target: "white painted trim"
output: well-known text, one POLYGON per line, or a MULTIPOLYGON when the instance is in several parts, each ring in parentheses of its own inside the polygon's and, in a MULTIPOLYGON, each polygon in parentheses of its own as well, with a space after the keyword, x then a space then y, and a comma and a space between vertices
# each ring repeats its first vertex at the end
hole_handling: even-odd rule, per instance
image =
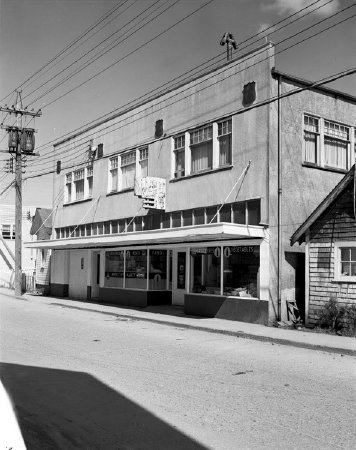
POLYGON ((97 235, 91 236, 48 240, 29 242, 24 242, 25 248, 47 248, 62 249, 96 247, 113 247, 118 246, 123 247, 131 245, 142 245, 147 247, 151 244, 161 244, 167 246, 171 246, 175 244, 184 245, 184 242, 191 241, 216 241, 227 238, 231 240, 242 239, 257 238, 262 239, 266 237, 266 231, 263 227, 259 226, 244 225, 228 223, 214 223, 203 225, 195 225, 186 227, 124 233, 112 235, 97 235))
POLYGON ((341 265, 340 252, 340 248, 345 247, 349 247, 356 248, 356 242, 354 241, 336 241, 335 240, 333 249, 334 251, 333 259, 334 261, 334 268, 333 281, 337 282, 346 283, 356 283, 356 276, 342 276, 340 271, 341 265))
POLYGON ((305 309, 304 307, 305 311, 304 310, 305 316, 305 324, 308 325, 309 321, 309 310, 310 288, 309 272, 310 258, 310 233, 308 229, 305 235, 305 309))

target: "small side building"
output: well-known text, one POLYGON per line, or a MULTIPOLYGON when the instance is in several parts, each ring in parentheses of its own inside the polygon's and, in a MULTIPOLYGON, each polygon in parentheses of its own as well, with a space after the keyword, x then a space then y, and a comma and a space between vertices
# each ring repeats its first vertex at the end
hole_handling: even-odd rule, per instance
POLYGON ((300 244, 305 243, 306 256, 305 303, 305 318, 307 324, 317 324, 322 308, 332 297, 336 298, 341 306, 356 304, 356 235, 355 170, 354 166, 297 230, 291 238, 291 246, 297 242, 300 244))
MULTIPOLYGON (((50 291, 50 267, 51 249, 38 248, 36 253, 35 280, 36 290, 39 291, 45 295, 48 295, 50 291)), ((37 240, 46 240, 50 239, 52 232, 52 218, 51 216, 52 210, 45 208, 36 208, 35 214, 33 218, 32 225, 30 232, 31 236, 36 235, 37 240)))

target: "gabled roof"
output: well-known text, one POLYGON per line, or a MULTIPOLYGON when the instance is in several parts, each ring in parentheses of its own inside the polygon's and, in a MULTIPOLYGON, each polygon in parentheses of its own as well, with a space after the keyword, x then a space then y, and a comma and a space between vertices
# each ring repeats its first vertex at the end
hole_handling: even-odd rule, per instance
POLYGON ((291 245, 294 245, 297 241, 301 243, 305 241, 305 235, 307 231, 320 217, 326 210, 346 189, 354 180, 355 174, 355 164, 346 175, 317 207, 300 227, 296 231, 291 238, 291 245))
POLYGON ((37 233, 42 226, 50 230, 52 229, 52 219, 51 214, 52 210, 47 208, 36 208, 35 214, 33 220, 30 232, 31 235, 37 234, 37 233))

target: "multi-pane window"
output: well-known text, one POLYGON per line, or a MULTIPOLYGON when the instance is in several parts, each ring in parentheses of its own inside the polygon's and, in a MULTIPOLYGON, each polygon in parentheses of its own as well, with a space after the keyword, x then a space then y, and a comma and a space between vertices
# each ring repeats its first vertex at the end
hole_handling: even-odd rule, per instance
POLYGON ((304 161, 310 163, 317 164, 318 162, 319 135, 319 119, 309 115, 304 114, 304 161))
POLYGON ((140 173, 140 177, 143 178, 148 176, 148 147, 144 147, 139 149, 139 161, 140 173))
POLYGON ((349 127, 335 123, 325 120, 324 123, 324 140, 325 162, 326 166, 338 168, 347 170, 349 166, 348 161, 349 143, 349 139, 350 131, 349 127))
POLYGON ((110 192, 114 192, 118 190, 118 157, 116 156, 117 157, 110 158, 109 163, 110 170, 109 181, 109 190, 110 192))
POLYGON ((2 237, 5 239, 11 239, 11 225, 9 224, 2 224, 1 230, 2 232, 2 237))
POLYGON ((356 277, 356 247, 341 247, 340 250, 340 268, 339 266, 341 278, 342 277, 346 277, 347 278, 352 277, 356 277))
POLYGON ((72 173, 67 173, 69 174, 66 174, 65 194, 65 202, 68 203, 72 201, 72 173))
POLYGON ((212 167, 213 147, 213 128, 211 125, 191 132, 190 137, 191 161, 191 172, 196 173, 213 168, 212 167))
POLYGON ((232 163, 232 120, 228 119, 218 123, 218 130, 219 152, 219 166, 223 166, 228 165, 232 163))
POLYGON ((80 200, 84 198, 84 173, 85 173, 84 169, 79 169, 73 173, 74 185, 75 200, 80 200))
POLYGON ((134 187, 135 176, 136 172, 136 150, 131 151, 121 155, 121 189, 125 189, 134 187))
POLYGON ((175 178, 179 178, 184 176, 185 174, 185 135, 181 135, 174 138, 174 151, 175 165, 175 169, 174 174, 175 178))
POLYGON ((93 189, 93 166, 88 166, 87 169, 87 173, 86 175, 87 179, 88 193, 88 197, 92 197, 93 189))

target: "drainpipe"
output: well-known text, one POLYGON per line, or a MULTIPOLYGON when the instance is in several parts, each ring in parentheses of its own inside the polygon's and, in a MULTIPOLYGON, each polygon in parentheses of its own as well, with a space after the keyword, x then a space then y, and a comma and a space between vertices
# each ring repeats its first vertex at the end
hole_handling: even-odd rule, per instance
POLYGON ((277 166, 278 174, 278 197, 277 204, 278 214, 277 231, 278 235, 277 240, 277 247, 278 251, 277 260, 277 287, 278 305, 277 320, 281 320, 281 292, 282 250, 282 166, 281 143, 281 101, 280 97, 281 93, 281 78, 282 77, 278 76, 278 140, 277 148, 278 158, 277 166))

